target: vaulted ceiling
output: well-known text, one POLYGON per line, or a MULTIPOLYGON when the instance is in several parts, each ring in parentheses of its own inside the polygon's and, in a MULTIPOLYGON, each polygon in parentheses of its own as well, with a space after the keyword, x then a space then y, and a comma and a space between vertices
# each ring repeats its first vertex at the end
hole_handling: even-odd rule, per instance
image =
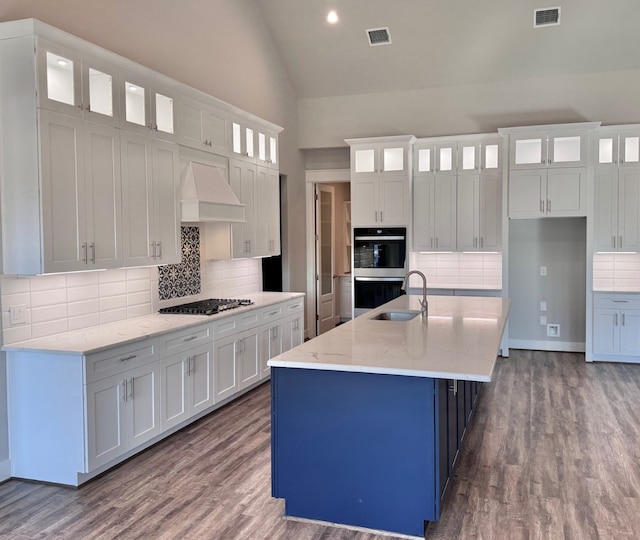
POLYGON ((640 67, 640 2, 636 0, 257 0, 300 99, 309 98, 387 92, 497 81, 636 68, 640 67), (533 29, 534 9, 560 6, 561 10, 560 24, 533 29), (367 39, 366 29, 389 27, 391 44, 371 47, 367 39), (339 17, 338 24, 330 25, 325 21, 329 9, 335 9, 339 17))

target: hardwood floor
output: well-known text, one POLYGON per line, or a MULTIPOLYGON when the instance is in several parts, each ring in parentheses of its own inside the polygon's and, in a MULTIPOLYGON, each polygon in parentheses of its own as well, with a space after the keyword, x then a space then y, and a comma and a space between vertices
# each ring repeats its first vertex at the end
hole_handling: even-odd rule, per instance
MULTIPOLYGON (((429 525, 427 539, 631 539, 640 537, 640 366, 624 364, 586 364, 580 354, 513 351, 510 358, 498 361, 493 382, 484 386, 466 442, 440 521, 429 525)), ((0 485, 0 539, 24 539, 45 538, 75 539, 356 540, 382 540, 388 537, 281 519, 283 503, 270 497, 270 434, 269 385, 263 385, 239 400, 205 418, 77 490, 14 480, 0 485)))

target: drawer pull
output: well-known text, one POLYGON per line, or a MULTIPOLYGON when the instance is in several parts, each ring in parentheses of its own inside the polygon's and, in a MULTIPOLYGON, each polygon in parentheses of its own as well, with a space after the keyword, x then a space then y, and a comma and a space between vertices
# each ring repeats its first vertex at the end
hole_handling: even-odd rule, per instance
POLYGON ((268 314, 269 316, 273 316, 278 314, 280 312, 277 310, 275 311, 273 311, 268 314))
POLYGON ((186 342, 191 341, 195 339, 197 339, 198 336, 196 335, 191 335, 193 336, 185 337, 183 340, 183 342, 186 342))
POLYGON ((130 360, 136 358, 137 355, 135 354, 131 354, 125 357, 120 358, 119 361, 122 362, 130 360))
POLYGON ((612 300, 612 302, 617 303, 628 303, 628 300, 612 300))

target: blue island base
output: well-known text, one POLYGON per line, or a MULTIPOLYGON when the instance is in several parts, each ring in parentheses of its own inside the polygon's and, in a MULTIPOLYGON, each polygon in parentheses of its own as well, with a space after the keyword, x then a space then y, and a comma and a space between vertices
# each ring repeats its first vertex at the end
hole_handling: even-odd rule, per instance
POLYGON ((287 368, 271 368, 272 407, 272 495, 285 500, 285 515, 420 537, 424 537, 425 523, 438 519, 440 514, 439 422, 438 380, 431 378, 287 368))

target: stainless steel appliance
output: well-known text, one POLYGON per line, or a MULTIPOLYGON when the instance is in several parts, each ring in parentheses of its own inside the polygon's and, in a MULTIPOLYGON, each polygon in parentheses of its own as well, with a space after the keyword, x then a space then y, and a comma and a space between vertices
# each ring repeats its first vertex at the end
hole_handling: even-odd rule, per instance
POLYGON ((402 287, 403 279, 407 271, 407 251, 406 228, 355 228, 353 243, 353 274, 354 316, 360 315, 371 309, 379 306, 403 294, 402 287))
POLYGON ((164 314, 185 314, 212 315, 244 306, 251 305, 255 303, 248 299, 207 299, 159 309, 159 313, 164 314))
POLYGON ((388 276, 393 277, 404 276, 406 269, 407 248, 406 241, 406 228, 355 228, 353 244, 354 275, 369 276, 388 276))

